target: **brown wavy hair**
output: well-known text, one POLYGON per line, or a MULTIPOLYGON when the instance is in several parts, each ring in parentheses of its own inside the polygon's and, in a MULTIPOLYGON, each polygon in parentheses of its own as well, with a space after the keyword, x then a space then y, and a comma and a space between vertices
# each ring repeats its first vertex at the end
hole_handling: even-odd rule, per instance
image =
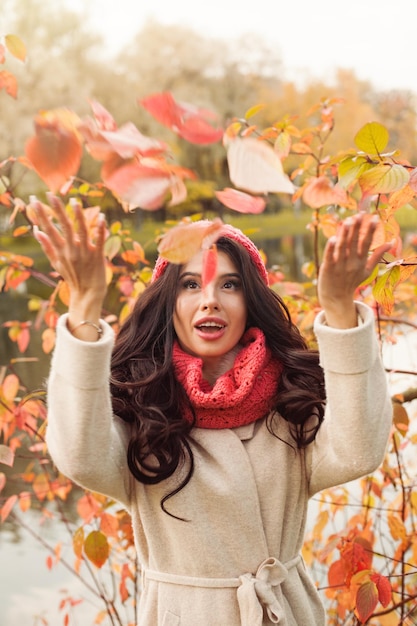
MULTIPOLYGON (((154 282, 150 284, 136 302, 132 312, 119 331, 112 356, 111 371, 111 393, 114 413, 130 425, 131 434, 127 452, 127 460, 130 471, 137 480, 146 484, 155 484, 171 476, 179 466, 188 463, 186 477, 176 490, 166 495, 161 502, 163 510, 166 499, 174 495, 190 481, 194 469, 193 456, 188 439, 192 424, 184 419, 182 409, 189 401, 183 388, 175 378, 172 362, 172 351, 175 335, 173 317, 182 266, 169 264, 164 273, 154 282)), ((218 250, 226 253, 236 266, 240 275, 248 312, 247 327, 259 327, 263 332, 272 354, 282 363, 283 369, 275 402, 276 412, 290 423, 295 446, 300 449, 313 441, 323 420, 325 399, 324 379, 317 352, 309 350, 297 327, 292 323, 288 309, 280 297, 263 282, 247 250, 232 239, 221 237, 217 243, 218 250)), ((274 436, 274 412, 268 418, 268 428, 274 436)))

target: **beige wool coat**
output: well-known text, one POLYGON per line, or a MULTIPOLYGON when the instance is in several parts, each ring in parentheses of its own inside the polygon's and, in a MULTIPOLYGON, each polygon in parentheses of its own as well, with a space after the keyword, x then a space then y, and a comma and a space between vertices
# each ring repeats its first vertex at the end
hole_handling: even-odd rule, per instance
POLYGON ((127 426, 112 415, 108 381, 113 334, 103 321, 103 337, 96 344, 78 341, 66 330, 66 316, 60 319, 48 386, 48 418, 47 441, 51 455, 61 472, 88 489, 106 494, 120 502, 131 514, 137 550, 142 569, 142 588, 139 610, 139 626, 325 626, 324 609, 300 555, 305 527, 308 499, 320 490, 349 481, 374 471, 383 460, 392 420, 392 409, 375 333, 373 314, 367 306, 357 303, 362 325, 343 331, 326 327, 320 313, 315 324, 328 398, 325 420, 314 442, 301 452, 284 442, 291 442, 287 424, 280 416, 275 417, 281 441, 267 430, 264 419, 240 428, 220 430, 193 429, 190 440, 195 460, 195 471, 189 484, 167 502, 167 510, 189 521, 176 520, 161 510, 160 500, 177 485, 181 474, 155 486, 142 485, 131 477, 126 462, 127 426))

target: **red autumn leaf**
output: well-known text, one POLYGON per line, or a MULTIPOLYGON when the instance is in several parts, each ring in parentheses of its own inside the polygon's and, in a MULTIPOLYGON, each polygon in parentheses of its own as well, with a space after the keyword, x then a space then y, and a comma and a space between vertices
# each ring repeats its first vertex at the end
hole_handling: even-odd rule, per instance
POLYGON ((208 110, 195 107, 187 103, 177 103, 170 92, 165 92, 152 95, 140 100, 140 104, 158 121, 189 142, 197 144, 206 144, 215 143, 221 140, 223 136, 223 129, 213 126, 210 122, 215 121, 216 117, 214 113, 208 110))
POLYGON ((360 585, 357 591, 356 598, 356 612, 361 623, 365 623, 372 614, 376 607, 378 602, 378 591, 374 582, 369 580, 360 585))
POLYGON ((164 258, 173 263, 181 264, 185 263, 195 255, 199 250, 210 247, 220 235, 223 224, 221 220, 218 218, 211 222, 205 222, 183 223, 176 226, 166 233, 162 238, 159 244, 158 249, 159 254, 164 258))
POLYGON ((380 602, 384 608, 388 605, 392 598, 392 590, 391 585, 388 579, 384 576, 378 573, 373 573, 371 579, 375 584, 378 590, 378 598, 380 602))
POLYGON ((17 97, 17 92, 18 88, 16 76, 5 70, 1 70, 0 73, 0 90, 3 89, 11 96, 16 99, 17 97))
POLYGON ((35 119, 35 136, 28 140, 25 147, 26 154, 32 166, 51 191, 55 192, 72 176, 77 173, 81 162, 82 152, 82 145, 79 133, 76 128, 78 123, 78 117, 70 111, 58 110, 41 112, 35 119))
POLYGON ((230 178, 235 187, 254 193, 294 193, 294 187, 288 176, 284 173, 281 161, 278 155, 270 145, 254 137, 242 138, 237 137, 227 143, 227 156, 230 178))
POLYGON ((312 208, 319 208, 323 206, 335 204, 343 206, 347 204, 348 200, 346 192, 343 188, 337 185, 332 185, 328 178, 324 176, 313 178, 311 178, 304 188, 303 195, 303 199, 306 204, 312 208))
POLYGON ((215 244, 208 249, 203 251, 202 276, 202 288, 204 289, 215 277, 217 270, 217 263, 218 259, 217 248, 215 244))
POLYGON ((330 587, 343 587, 346 583, 346 567, 344 562, 342 559, 338 559, 338 560, 332 563, 328 571, 328 581, 330 587))
POLYGON ((110 549, 106 536, 100 531, 91 531, 84 542, 84 550, 87 557, 96 567, 101 568, 107 560, 109 555, 110 549))
POLYGON ((255 197, 244 192, 230 188, 226 188, 222 191, 214 192, 220 202, 230 209, 237 211, 241 213, 258 214, 264 211, 266 204, 265 198, 255 197))

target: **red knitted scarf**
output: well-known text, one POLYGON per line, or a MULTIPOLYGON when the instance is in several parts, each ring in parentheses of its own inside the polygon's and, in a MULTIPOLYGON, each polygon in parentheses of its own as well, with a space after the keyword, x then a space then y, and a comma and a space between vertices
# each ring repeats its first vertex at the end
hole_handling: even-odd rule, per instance
MULTIPOLYGON (((213 387, 203 379, 202 372, 203 359, 185 353, 176 342, 173 349, 173 363, 176 377, 185 389, 196 414, 196 426, 202 428, 233 428, 256 421, 270 412, 277 391, 282 365, 274 359, 266 345, 264 333, 259 328, 250 328, 245 334, 241 341, 243 347, 236 357, 233 367, 217 379, 213 387)), ((185 410, 185 418, 191 422, 193 417, 188 406, 185 410)))

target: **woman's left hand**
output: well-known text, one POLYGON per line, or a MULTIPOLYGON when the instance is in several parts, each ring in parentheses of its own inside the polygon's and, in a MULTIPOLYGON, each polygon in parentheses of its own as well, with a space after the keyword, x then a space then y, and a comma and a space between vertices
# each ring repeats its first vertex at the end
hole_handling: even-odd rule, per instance
POLYGON ((346 219, 341 225, 337 235, 329 239, 325 248, 319 273, 318 286, 319 303, 324 310, 327 324, 337 328, 349 328, 357 325, 357 314, 354 302, 354 295, 357 288, 372 272, 381 259, 382 255, 392 247, 392 242, 381 244, 369 255, 371 243, 378 224, 378 218, 366 219, 364 214, 360 213, 346 219))

